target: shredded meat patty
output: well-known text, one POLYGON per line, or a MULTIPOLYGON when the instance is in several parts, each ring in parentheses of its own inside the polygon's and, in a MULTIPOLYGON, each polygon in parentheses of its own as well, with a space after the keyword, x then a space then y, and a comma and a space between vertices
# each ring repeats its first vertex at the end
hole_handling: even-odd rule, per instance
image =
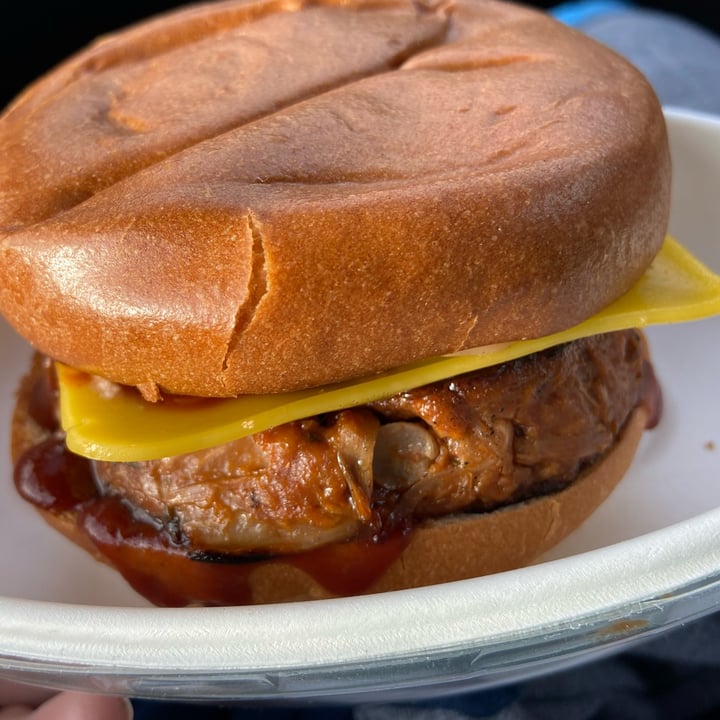
POLYGON ((358 536, 377 536, 419 519, 469 511, 484 511, 563 488, 612 447, 633 409, 644 401, 650 370, 643 337, 633 330, 588 338, 492 368, 415 389, 369 405, 290 423, 205 451, 148 462, 128 463, 95 463, 95 474, 103 493, 121 495, 136 508, 161 522, 192 550, 228 553, 275 553, 299 551, 358 536))

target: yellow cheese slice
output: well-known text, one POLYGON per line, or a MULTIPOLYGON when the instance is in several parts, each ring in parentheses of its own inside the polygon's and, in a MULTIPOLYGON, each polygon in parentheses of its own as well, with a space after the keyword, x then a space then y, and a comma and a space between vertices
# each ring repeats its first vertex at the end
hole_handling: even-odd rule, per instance
POLYGON ((709 270, 673 239, 667 238, 661 251, 645 274, 630 291, 599 313, 575 327, 541 338, 473 349, 419 362, 357 381, 290 393, 216 400, 175 399, 153 404, 144 402, 135 391, 121 389, 111 392, 71 368, 58 365, 62 427, 67 434, 67 444, 73 452, 94 459, 112 461, 141 461, 191 452, 225 443, 234 439, 297 419, 369 402, 415 387, 527 355, 562 343, 596 334, 653 324, 683 322, 720 314, 720 278, 709 270))

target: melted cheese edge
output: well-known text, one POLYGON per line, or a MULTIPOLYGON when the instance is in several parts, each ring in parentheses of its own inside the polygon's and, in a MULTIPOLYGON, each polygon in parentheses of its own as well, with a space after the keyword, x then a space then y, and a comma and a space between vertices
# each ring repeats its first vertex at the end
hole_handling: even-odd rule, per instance
POLYGON ((97 382, 71 368, 58 364, 61 423, 68 447, 77 454, 103 461, 140 461, 192 452, 219 445, 250 434, 297 419, 371 402, 412 388, 528 355, 559 344, 596 334, 656 324, 684 322, 720 314, 720 279, 669 236, 661 251, 643 276, 627 293, 600 312, 579 325, 545 337, 471 349, 454 354, 425 360, 352 382, 280 394, 223 399, 175 401, 147 403, 136 392, 97 382))

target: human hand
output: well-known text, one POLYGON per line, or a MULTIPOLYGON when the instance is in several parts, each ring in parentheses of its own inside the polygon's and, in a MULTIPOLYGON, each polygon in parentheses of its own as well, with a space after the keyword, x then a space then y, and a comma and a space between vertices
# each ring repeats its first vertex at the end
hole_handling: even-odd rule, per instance
POLYGON ((132 709, 130 703, 122 698, 96 695, 76 692, 56 692, 0 680, 0 720, 132 720, 132 709))

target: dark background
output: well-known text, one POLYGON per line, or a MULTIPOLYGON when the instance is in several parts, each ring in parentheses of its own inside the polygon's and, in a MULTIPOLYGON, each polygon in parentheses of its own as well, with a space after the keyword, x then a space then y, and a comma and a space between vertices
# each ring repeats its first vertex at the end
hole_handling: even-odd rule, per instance
MULTIPOLYGON (((31 1, 16 3, 10 12, 6 7, 0 19, 0 59, 2 70, 0 74, 0 106, 4 106, 29 82, 71 53, 87 44, 96 36, 121 27, 144 17, 183 4, 178 0, 152 0, 144 2, 129 0, 111 3, 106 0, 93 3, 86 0, 67 0, 46 6, 31 1)), ((681 2, 649 0, 636 5, 674 12, 698 23, 720 34, 720 3, 688 0, 681 2)), ((558 3, 525 0, 526 4, 547 8, 558 3)))

